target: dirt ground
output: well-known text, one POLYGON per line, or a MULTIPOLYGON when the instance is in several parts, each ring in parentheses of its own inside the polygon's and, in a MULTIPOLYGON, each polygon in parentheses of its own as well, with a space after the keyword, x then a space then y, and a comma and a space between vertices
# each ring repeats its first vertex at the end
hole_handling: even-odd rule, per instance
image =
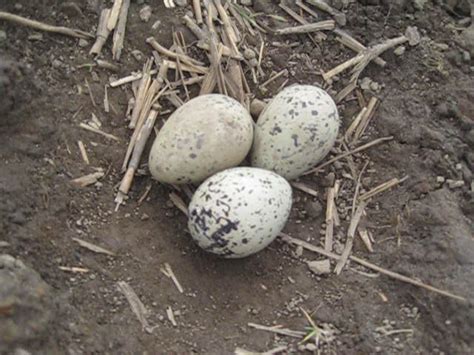
MULTIPOLYGON (((91 62, 88 43, 1 22, 0 107, 0 254, 9 254, 26 265, 0 260, 0 270, 18 270, 18 289, 0 289, 0 352, 17 353, 22 349, 35 354, 130 353, 233 353, 237 347, 262 352, 287 344, 287 352, 313 352, 315 347, 300 340, 250 328, 247 324, 277 325, 304 332, 309 325, 300 308, 311 313, 316 323, 333 334, 319 348, 326 354, 468 354, 473 352, 474 300, 474 197, 472 186, 474 167, 474 63, 459 36, 466 26, 461 13, 429 1, 419 10, 409 1, 341 1, 334 5, 347 3, 348 24, 343 28, 366 45, 402 34, 407 26, 418 26, 423 41, 398 57, 391 49, 382 56, 388 63, 385 69, 372 64, 362 73, 380 85, 364 92, 367 98, 375 94, 382 100, 364 141, 391 135, 394 139, 352 158, 357 168, 370 161, 363 183, 365 191, 391 178, 410 176, 401 186, 377 196, 369 205, 365 226, 374 236, 374 253, 369 253, 357 238, 353 253, 393 271, 404 274, 468 298, 467 304, 371 272, 352 263, 339 275, 314 276, 304 261, 321 259, 315 254, 296 255, 294 247, 278 241, 254 256, 239 260, 223 260, 207 254, 194 245, 186 229, 186 217, 173 206, 168 196, 172 190, 143 175, 136 178, 128 202, 115 213, 113 197, 121 178, 120 169, 130 133, 124 118, 130 89, 108 89, 112 112, 104 112, 102 98, 112 72, 82 65, 91 62), (154 331, 144 331, 124 296, 117 290, 117 281, 128 281, 148 310, 148 320, 154 331), (88 120, 93 111, 103 122, 103 130, 120 138, 117 143, 79 128, 79 123, 88 120), (107 173, 98 184, 81 189, 72 185, 71 179, 93 172, 93 167, 102 167, 107 173), (81 238, 114 252, 115 256, 102 255, 80 247, 72 238, 81 238), (182 295, 160 269, 168 262, 184 288, 182 295), (76 141, 86 142, 91 165, 84 165, 76 141), (59 266, 80 267, 91 270, 85 274, 62 271, 59 266), (140 205, 136 202, 151 182, 150 196, 140 205), (165 312, 171 306, 178 326, 172 326, 165 312), (98 103, 93 107, 85 83, 86 78, 98 103), (449 186, 448 179, 465 182, 462 187, 449 186), (7 308, 13 298, 15 308, 7 308)), ((328 70, 353 55, 329 34, 327 40, 317 45, 301 34, 282 38, 267 34, 263 65, 266 80, 273 71, 289 68, 289 83, 323 84, 320 70, 328 70)), ((284 232, 319 246, 325 215, 325 189, 335 176, 343 182, 338 206, 344 226, 354 182, 342 176, 350 170, 346 159, 302 180, 319 192, 318 199, 296 190, 292 214, 284 232)), ((172 29, 183 31, 188 42, 195 40, 180 21, 187 8, 166 9, 160 0, 147 1, 154 11, 148 23, 137 16, 144 1, 132 2, 119 78, 141 68, 150 51, 144 40, 153 33, 162 45, 170 46, 172 29), (139 61, 131 53, 135 48, 146 55, 139 61), (155 31, 151 26, 158 20, 162 21, 155 31)), ((0 0, 0 9, 49 23, 61 24, 93 32, 102 1, 76 1, 76 6, 62 0, 16 1, 0 0)), ((271 27, 287 25, 264 14, 286 15, 271 1, 254 1, 254 8, 271 27)), ((344 131, 358 109, 357 100, 349 99, 339 105, 344 131)), ((271 98, 284 80, 280 78, 265 92, 255 89, 257 98, 271 98)), ((347 83, 348 75, 342 75, 329 90, 339 91, 347 83)), ((110 61, 110 43, 102 53, 110 61)), ((249 37, 248 42, 258 48, 259 40, 249 37)), ((341 237, 336 246, 339 253, 345 239, 341 237)))

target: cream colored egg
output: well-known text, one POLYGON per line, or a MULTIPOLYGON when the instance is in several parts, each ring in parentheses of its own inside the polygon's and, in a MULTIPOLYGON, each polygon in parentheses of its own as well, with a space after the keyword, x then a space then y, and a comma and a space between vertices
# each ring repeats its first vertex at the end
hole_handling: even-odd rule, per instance
POLYGON ((295 85, 281 91, 266 107, 259 117, 255 129, 254 143, 252 148, 251 159, 252 166, 258 167, 274 171, 289 180, 297 178, 303 173, 313 167, 325 157, 334 145, 338 133, 339 123, 339 118, 336 105, 330 96, 323 90, 315 86, 303 85, 295 85))
POLYGON ((253 124, 250 114, 240 103, 230 97, 218 94, 210 94, 196 97, 179 108, 171 115, 158 134, 152 146, 149 158, 149 168, 152 175, 157 181, 174 184, 198 183, 217 172, 237 165, 242 162, 250 150, 253 137, 253 124))
POLYGON ((284 227, 291 210, 292 200, 292 191, 288 182, 280 176, 270 171, 251 167, 238 167, 225 170, 211 177, 201 184, 194 194, 188 208, 189 216, 188 227, 193 238, 201 248, 209 252, 228 258, 241 258, 255 253, 263 249, 273 241, 284 227))

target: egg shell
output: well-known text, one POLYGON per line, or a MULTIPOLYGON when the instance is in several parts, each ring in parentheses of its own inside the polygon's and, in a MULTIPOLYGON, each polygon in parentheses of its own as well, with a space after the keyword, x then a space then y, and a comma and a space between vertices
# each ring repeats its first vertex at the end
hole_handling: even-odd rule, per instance
POLYGON ((157 181, 174 184, 198 183, 217 172, 237 165, 243 161, 250 150, 253 138, 253 121, 247 110, 238 102, 232 98, 218 94, 210 94, 196 97, 183 105, 172 114, 159 132, 152 146, 149 158, 149 168, 152 175, 157 181))
POLYGON ((274 240, 284 227, 290 213, 292 202, 292 190, 288 182, 280 176, 270 171, 257 168, 245 167, 238 167, 225 170, 211 177, 201 184, 194 194, 189 206, 189 216, 188 227, 193 238, 202 249, 226 258, 241 258, 255 253, 263 249, 274 240))
POLYGON ((274 171, 289 180, 296 178, 314 166, 326 156, 334 145, 339 130, 339 117, 336 105, 330 96, 323 90, 317 87, 308 85, 294 85, 283 90, 269 103, 259 117, 255 126, 254 141, 251 156, 251 165, 274 171))

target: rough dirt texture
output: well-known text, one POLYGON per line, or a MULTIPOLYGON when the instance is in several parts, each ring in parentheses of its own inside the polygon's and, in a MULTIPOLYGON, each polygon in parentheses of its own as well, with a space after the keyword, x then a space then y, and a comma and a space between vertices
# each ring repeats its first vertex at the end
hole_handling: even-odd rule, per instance
MULTIPOLYGON (((186 230, 186 218, 169 202, 169 188, 154 182, 150 195, 140 207, 136 202, 151 180, 147 175, 136 178, 128 203, 114 214, 114 189, 121 178, 120 168, 130 133, 123 118, 130 89, 108 89, 112 112, 104 113, 102 105, 104 87, 112 73, 80 65, 92 62, 87 54, 91 44, 81 48, 78 41, 1 22, 1 45, 0 88, 2 93, 0 104, 0 252, 14 256, 13 269, 0 262, 0 328, 21 322, 23 327, 14 328, 0 350, 9 353, 19 348, 35 353, 199 353, 232 353, 237 346, 261 352, 288 343, 291 351, 304 351, 294 339, 251 329, 246 323, 279 324, 294 330, 304 330, 308 324, 299 307, 309 310, 318 324, 334 331, 333 341, 323 345, 323 353, 469 354, 473 346, 474 313, 471 303, 465 304, 382 276, 368 277, 353 270, 363 270, 352 264, 339 275, 314 276, 303 262, 320 258, 306 252, 299 257, 291 247, 276 241, 260 254, 241 260, 220 260, 201 251, 192 242, 186 230), (151 334, 145 332, 116 286, 117 281, 128 281, 148 309, 148 323, 157 326, 151 334), (122 139, 117 143, 78 128, 78 124, 89 119, 92 111, 103 121, 103 130, 122 139), (73 186, 70 179, 92 172, 92 167, 102 167, 108 172, 98 185, 80 189, 73 186), (117 256, 99 255, 81 247, 71 238, 81 238, 113 251, 117 256), (159 271, 167 261, 185 289, 181 295, 170 279, 159 271), (85 142, 92 166, 84 165, 76 141, 85 142), (59 266, 89 268, 90 273, 71 273, 59 270, 59 266), (16 277, 30 279, 47 293, 43 294, 28 281, 22 293, 16 277), (166 317, 167 306, 173 309, 178 326, 174 327, 166 317), (85 85, 86 77, 98 105, 93 107, 85 85), (385 336, 383 330, 410 330, 385 336), (4 288, 5 273, 13 288, 4 288), (50 300, 37 300, 47 294, 50 300), (41 331, 48 321, 48 332, 41 331), (34 334, 28 332, 36 324, 34 334)), ((383 69, 372 64, 363 72, 382 88, 377 94, 382 102, 370 126, 367 140, 393 134, 394 140, 353 158, 358 168, 370 157, 370 164, 362 182, 366 190, 393 177, 410 176, 401 186, 379 196, 369 205, 365 226, 375 235, 374 252, 370 254, 357 239, 353 253, 386 268, 409 275, 474 300, 474 198, 471 185, 474 168, 474 83, 472 63, 464 34, 460 10, 441 6, 440 2, 382 1, 359 1, 342 9, 349 15, 346 29, 365 44, 400 35, 408 25, 417 25, 423 37, 421 44, 398 56, 390 50, 382 56, 389 64, 383 69), (456 188, 451 181, 464 181, 464 185, 456 188)), ((318 69, 328 70, 353 55, 332 37, 316 47, 306 36, 268 37, 263 68, 267 75, 288 67, 290 83, 323 83, 318 69), (270 45, 278 40, 283 46, 270 45)), ((354 184, 340 175, 350 170, 344 160, 303 181, 320 192, 318 200, 297 191, 292 214, 284 232, 319 245, 325 205, 325 188, 335 176, 344 180, 338 207, 345 225, 351 195, 343 196, 354 184)), ((171 29, 182 30, 189 44, 194 39, 181 24, 183 9, 169 10, 158 0, 147 2, 154 9, 149 23, 142 22, 138 14, 142 5, 132 2, 120 76, 143 67, 130 53, 135 48, 149 55, 145 40, 152 32, 163 45, 171 45, 171 29), (157 31, 150 28, 157 19, 162 20, 157 31)), ((103 1, 52 1, 0 1, 0 9, 44 21, 93 31, 98 21, 97 9, 103 1)), ((339 105, 344 130, 358 109, 357 100, 349 100, 339 105)), ((287 16, 268 1, 254 1, 255 10, 287 16)), ((267 92, 254 91, 259 98, 271 97, 284 80, 272 82, 267 92)), ((342 75, 329 91, 342 89, 349 75, 342 75)), ((283 26, 275 19, 265 18, 269 26, 283 26)), ((260 41, 249 37, 248 41, 258 48, 260 41)), ((103 53, 110 60, 109 43, 103 53)))

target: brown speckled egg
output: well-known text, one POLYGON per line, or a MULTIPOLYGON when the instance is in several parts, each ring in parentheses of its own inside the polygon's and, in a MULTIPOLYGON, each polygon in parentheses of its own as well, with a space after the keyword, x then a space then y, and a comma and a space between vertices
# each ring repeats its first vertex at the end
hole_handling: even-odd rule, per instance
POLYGON ((158 134, 151 149, 149 160, 149 168, 152 175, 157 181, 174 184, 198 183, 217 172, 237 165, 242 162, 250 150, 253 138, 253 124, 250 114, 241 104, 232 98, 218 94, 210 94, 196 97, 179 108, 171 115, 158 134))
POLYGON ((228 258, 241 258, 255 253, 263 249, 274 240, 284 227, 291 210, 292 200, 292 191, 288 182, 280 176, 270 171, 251 167, 238 167, 225 170, 211 177, 201 184, 194 194, 188 208, 189 216, 188 227, 193 238, 201 248, 209 252, 228 258))
POLYGON ((336 105, 331 97, 323 90, 317 87, 308 85, 294 85, 283 90, 269 103, 259 117, 255 129, 254 143, 252 148, 251 159, 252 166, 258 167, 274 171, 289 180, 294 179, 313 167, 325 157, 334 145, 338 133, 339 123, 339 118, 336 105))

